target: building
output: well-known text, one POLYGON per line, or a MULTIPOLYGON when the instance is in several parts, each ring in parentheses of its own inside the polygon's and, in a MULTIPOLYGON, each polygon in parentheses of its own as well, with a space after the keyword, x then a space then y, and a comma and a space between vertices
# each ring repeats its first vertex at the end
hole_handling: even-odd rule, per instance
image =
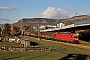
POLYGON ((20 41, 20 47, 30 47, 31 41, 25 38, 22 38, 20 41))

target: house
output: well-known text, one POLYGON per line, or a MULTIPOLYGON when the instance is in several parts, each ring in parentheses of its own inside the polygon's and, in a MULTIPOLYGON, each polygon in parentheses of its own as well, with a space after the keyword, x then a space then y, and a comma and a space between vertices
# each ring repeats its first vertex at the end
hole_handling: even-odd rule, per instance
POLYGON ((25 38, 22 38, 20 41, 20 47, 30 47, 31 41, 25 38))

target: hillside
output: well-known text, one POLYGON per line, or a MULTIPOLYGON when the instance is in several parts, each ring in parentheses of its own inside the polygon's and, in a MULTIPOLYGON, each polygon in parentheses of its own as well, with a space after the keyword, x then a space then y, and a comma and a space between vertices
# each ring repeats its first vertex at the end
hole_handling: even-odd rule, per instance
POLYGON ((62 21, 61 22, 65 23, 67 25, 74 23, 75 21, 84 20, 88 20, 86 19, 90 20, 90 14, 86 15, 75 16, 67 19, 65 19, 62 21))
POLYGON ((26 26, 24 25, 30 26, 28 25, 32 26, 36 26, 37 24, 42 25, 48 25, 46 24, 51 25, 56 25, 56 24, 61 22, 65 23, 65 25, 71 24, 75 22, 73 21, 83 20, 90 19, 90 14, 86 15, 75 16, 70 18, 64 19, 55 19, 41 18, 24 18, 20 20, 16 23, 13 24, 18 26, 21 25, 26 26))
POLYGON ((55 25, 58 20, 57 19, 53 19, 43 18, 29 18, 31 19, 27 18, 24 18, 20 20, 16 23, 13 24, 16 25, 27 25, 36 26, 37 24, 42 25, 55 25))

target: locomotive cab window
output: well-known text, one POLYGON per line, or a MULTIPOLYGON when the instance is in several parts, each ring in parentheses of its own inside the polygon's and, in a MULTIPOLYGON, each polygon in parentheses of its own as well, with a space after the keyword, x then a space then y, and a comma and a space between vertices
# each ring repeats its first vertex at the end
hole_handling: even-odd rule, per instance
POLYGON ((78 36, 74 36, 74 38, 78 38, 78 36))

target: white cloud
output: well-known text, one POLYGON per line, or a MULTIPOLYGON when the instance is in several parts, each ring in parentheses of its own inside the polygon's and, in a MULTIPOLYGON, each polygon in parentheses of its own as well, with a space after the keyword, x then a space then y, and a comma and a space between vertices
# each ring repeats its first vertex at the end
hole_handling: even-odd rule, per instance
POLYGON ((6 18, 0 18, 0 21, 10 21, 10 19, 6 18))
POLYGON ((68 15, 73 12, 75 12, 76 9, 74 8, 68 8, 64 10, 63 10, 59 8, 49 7, 42 13, 44 17, 48 18, 52 18, 59 19, 70 17, 68 15))
POLYGON ((0 6, 0 11, 17 11, 19 9, 15 8, 9 7, 4 6, 0 6))
POLYGON ((0 18, 0 24, 9 23, 11 20, 7 18, 0 18))

